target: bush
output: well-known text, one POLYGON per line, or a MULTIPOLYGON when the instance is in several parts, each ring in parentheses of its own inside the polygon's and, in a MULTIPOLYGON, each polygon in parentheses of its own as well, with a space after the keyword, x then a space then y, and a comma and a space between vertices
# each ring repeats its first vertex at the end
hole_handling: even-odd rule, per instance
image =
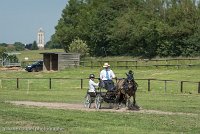
POLYGON ((87 55, 88 51, 89 50, 87 45, 86 42, 85 42, 78 38, 79 39, 75 39, 74 42, 73 40, 69 47, 69 52, 74 53, 79 53, 81 57, 85 57, 87 55))

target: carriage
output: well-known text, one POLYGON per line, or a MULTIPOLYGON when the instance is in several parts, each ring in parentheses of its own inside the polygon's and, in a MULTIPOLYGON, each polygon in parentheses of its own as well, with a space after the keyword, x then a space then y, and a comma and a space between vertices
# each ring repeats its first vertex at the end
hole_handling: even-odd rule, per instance
POLYGON ((114 82, 111 80, 107 81, 100 81, 99 87, 95 93, 89 93, 87 92, 84 103, 85 105, 85 107, 90 108, 92 102, 93 103, 94 101, 96 109, 100 109, 103 102, 109 103, 111 107, 111 104, 118 104, 117 110, 118 109, 119 109, 121 104, 124 103, 128 109, 130 109, 134 108, 139 109, 139 106, 136 105, 136 98, 135 94, 138 86, 134 79, 133 74, 129 72, 132 72, 133 71, 129 71, 128 75, 127 73, 127 78, 119 79, 116 80, 116 84, 114 86, 114 82), (131 98, 133 98, 133 101, 131 101, 131 98))
POLYGON ((115 103, 116 101, 116 92, 112 90, 115 86, 113 81, 108 81, 106 85, 105 86, 101 80, 99 86, 100 87, 98 87, 96 92, 95 93, 87 92, 86 97, 85 95, 85 100, 84 104, 86 108, 90 108, 92 103, 94 103, 96 109, 100 109, 103 102, 110 103, 108 104, 115 103))
POLYGON ((103 102, 105 102, 109 104, 111 107, 111 104, 118 104, 118 108, 121 103, 124 103, 129 108, 136 105, 135 95, 137 88, 137 83, 134 81, 133 74, 126 74, 127 76, 127 78, 121 79, 116 79, 116 84, 111 80, 105 82, 101 81, 100 82, 99 87, 95 93, 89 93, 87 92, 84 103, 85 107, 90 108, 92 103, 94 102, 95 106, 96 109, 100 109, 103 102), (130 98, 133 97, 133 102, 131 105, 130 98))

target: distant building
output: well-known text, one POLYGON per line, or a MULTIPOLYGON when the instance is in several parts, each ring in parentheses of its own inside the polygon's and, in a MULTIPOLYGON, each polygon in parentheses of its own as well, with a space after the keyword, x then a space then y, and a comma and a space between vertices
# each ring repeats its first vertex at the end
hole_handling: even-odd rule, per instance
POLYGON ((44 48, 45 42, 45 34, 43 30, 41 29, 43 28, 40 28, 37 34, 37 44, 39 48, 44 48))

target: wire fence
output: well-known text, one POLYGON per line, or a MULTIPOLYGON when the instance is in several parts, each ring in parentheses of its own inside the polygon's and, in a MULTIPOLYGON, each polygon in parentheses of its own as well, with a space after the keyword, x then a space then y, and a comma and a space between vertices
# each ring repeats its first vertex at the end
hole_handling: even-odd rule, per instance
MULTIPOLYGON (((88 87, 88 79, 84 78, 0 78, 0 89, 17 90, 26 90, 27 92, 31 91, 35 91, 56 90, 78 89, 87 89, 88 87)), ((138 91, 149 92, 154 92, 173 93, 200 93, 200 81, 183 81, 171 80, 151 79, 135 79, 139 86, 138 87, 138 91)))

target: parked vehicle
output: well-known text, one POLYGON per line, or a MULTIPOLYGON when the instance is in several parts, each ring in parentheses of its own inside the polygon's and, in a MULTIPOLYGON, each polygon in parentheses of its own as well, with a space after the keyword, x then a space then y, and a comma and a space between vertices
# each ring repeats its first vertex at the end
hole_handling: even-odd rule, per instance
POLYGON ((25 67, 25 70, 29 72, 36 72, 44 70, 43 69, 43 61, 38 61, 34 63, 25 67))

